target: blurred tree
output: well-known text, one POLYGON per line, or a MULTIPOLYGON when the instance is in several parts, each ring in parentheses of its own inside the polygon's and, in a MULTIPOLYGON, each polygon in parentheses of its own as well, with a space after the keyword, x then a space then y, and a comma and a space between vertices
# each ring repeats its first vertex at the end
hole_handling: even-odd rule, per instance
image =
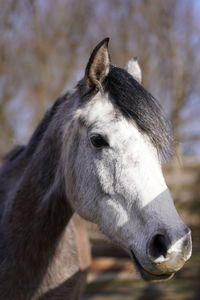
MULTIPOLYGON (((80 43, 89 25, 87 20, 90 14, 90 9, 89 4, 74 0, 63 1, 59 0, 55 2, 51 0, 47 2, 33 0, 29 1, 22 0, 14 1, 11 0, 6 2, 2 1, 0 3, 1 24, 0 29, 1 38, 0 41, 0 54, 1 58, 0 69, 0 82, 1 94, 0 111, 2 130, 2 140, 7 140, 16 136, 18 140, 22 135, 17 133, 21 130, 25 134, 29 134, 43 114, 48 105, 60 94, 66 83, 74 74, 79 65, 79 52, 88 47, 88 43, 80 43), (23 131, 23 126, 27 127, 27 132, 23 131), (25 119, 23 115, 29 116, 25 119)), ((2 143, 0 151, 4 151, 6 147, 2 143)))

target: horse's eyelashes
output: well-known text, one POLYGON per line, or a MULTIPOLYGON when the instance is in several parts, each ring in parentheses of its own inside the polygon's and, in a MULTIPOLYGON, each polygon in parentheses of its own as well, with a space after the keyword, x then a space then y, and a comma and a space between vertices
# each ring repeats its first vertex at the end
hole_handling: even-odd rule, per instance
POLYGON ((110 146, 109 145, 106 139, 102 135, 98 134, 95 134, 91 136, 90 139, 90 140, 92 144, 95 148, 100 148, 98 149, 102 148, 110 146))

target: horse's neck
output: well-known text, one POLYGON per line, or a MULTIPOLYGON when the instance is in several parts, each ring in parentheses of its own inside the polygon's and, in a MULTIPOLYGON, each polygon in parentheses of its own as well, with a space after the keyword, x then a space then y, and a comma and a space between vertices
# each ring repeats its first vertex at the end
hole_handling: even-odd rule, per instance
POLYGON ((56 296, 60 299, 65 299, 67 295, 71 299, 76 299, 78 298, 72 295, 79 294, 81 290, 81 286, 84 286, 85 278, 84 278, 91 262, 90 251, 89 243, 87 233, 82 222, 79 217, 75 214, 70 220, 60 241, 58 245, 51 263, 46 274, 43 279, 42 283, 40 287, 37 291, 32 300, 38 299, 42 295, 47 295, 50 297, 47 299, 55 299, 56 296))
MULTIPOLYGON (((4 270, 0 270, 0 290, 9 290, 11 287, 10 293, 18 292, 20 284, 21 292, 28 295, 29 299, 34 290, 40 285, 42 279, 55 252, 62 235, 72 215, 72 210, 66 199, 65 194, 64 187, 62 183, 62 176, 58 169, 61 147, 61 137, 59 131, 55 129, 51 134, 47 132, 41 142, 25 170, 12 200, 4 221, 5 222, 4 233, 5 245, 1 247, 5 253, 4 254, 5 261, 4 266, 4 270)), ((21 299, 16 293, 15 298, 21 299)))

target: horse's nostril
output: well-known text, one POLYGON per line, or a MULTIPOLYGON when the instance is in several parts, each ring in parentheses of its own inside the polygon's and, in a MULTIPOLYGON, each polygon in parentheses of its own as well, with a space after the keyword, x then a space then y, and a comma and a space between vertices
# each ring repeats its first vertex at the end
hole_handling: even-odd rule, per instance
POLYGON ((149 259, 154 267, 155 268, 155 272, 159 272, 167 274, 169 273, 173 273, 179 270, 189 258, 191 255, 191 236, 189 231, 188 234, 181 236, 175 238, 171 240, 167 234, 157 234, 153 236, 150 240, 148 244, 148 253, 149 259))
POLYGON ((161 256, 167 257, 167 252, 169 248, 169 242, 167 238, 163 235, 159 234, 156 234, 152 239, 150 243, 149 253, 152 258, 155 259, 161 256))

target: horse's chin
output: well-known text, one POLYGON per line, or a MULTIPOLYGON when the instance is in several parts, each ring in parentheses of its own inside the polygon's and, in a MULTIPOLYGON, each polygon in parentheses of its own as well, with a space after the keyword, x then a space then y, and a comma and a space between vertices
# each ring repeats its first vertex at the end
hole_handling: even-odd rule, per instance
POLYGON ((140 274, 143 280, 147 281, 156 282, 166 281, 170 279, 174 276, 174 273, 166 274, 154 274, 144 269, 139 262, 135 255, 133 251, 131 249, 131 257, 133 261, 133 262, 140 274))

